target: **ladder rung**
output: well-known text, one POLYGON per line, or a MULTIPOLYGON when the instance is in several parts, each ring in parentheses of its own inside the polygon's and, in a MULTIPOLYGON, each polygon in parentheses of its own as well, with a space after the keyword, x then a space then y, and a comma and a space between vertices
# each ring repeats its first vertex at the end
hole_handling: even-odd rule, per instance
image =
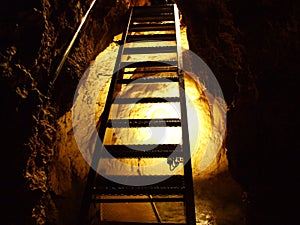
POLYGON ((158 6, 140 6, 134 7, 134 13, 142 13, 142 14, 150 12, 174 12, 174 8, 173 5, 158 5, 160 6, 156 5, 158 6))
POLYGON ((170 21, 174 21, 175 19, 174 15, 170 14, 171 15, 155 16, 148 16, 148 15, 143 17, 139 17, 137 16, 132 18, 133 22, 159 22, 170 21))
POLYGON ((178 97, 166 97, 162 98, 156 97, 146 97, 144 98, 116 98, 113 103, 114 104, 134 104, 151 103, 162 103, 175 102, 179 102, 180 100, 180 98, 178 97))
POLYGON ((164 16, 173 16, 174 18, 174 12, 173 10, 163 11, 153 10, 149 10, 144 12, 140 11, 141 12, 134 10, 133 13, 133 18, 142 17, 147 17, 164 16))
POLYGON ((147 5, 141 6, 136 6, 133 8, 139 8, 143 9, 143 8, 147 9, 152 8, 158 8, 163 9, 172 7, 172 9, 174 4, 170 3, 166 4, 154 4, 150 6, 145 6, 147 5))
POLYGON ((181 197, 177 197, 175 198, 128 198, 106 199, 99 199, 99 198, 94 200, 94 202, 99 203, 135 203, 155 202, 183 202, 185 199, 181 197))
POLYGON ((142 70, 128 71, 124 71, 121 73, 126 74, 137 74, 154 73, 172 73, 176 72, 176 73, 178 72, 178 68, 175 66, 164 66, 164 68, 160 67, 161 68, 151 68, 151 70, 142 70))
POLYGON ((165 24, 132 24, 129 29, 129 32, 149 31, 166 31, 175 30, 175 23, 169 23, 165 24))
POLYGON ((172 53, 177 52, 177 46, 165 46, 161 47, 149 47, 131 48, 125 48, 123 54, 145 54, 162 53, 172 53))
POLYGON ((181 126, 181 120, 179 119, 115 119, 111 120, 108 120, 107 125, 108 128, 125 128, 144 127, 177 127, 181 126))
POLYGON ((111 175, 105 178, 100 175, 96 180, 96 184, 93 190, 93 193, 99 195, 160 195, 179 195, 184 194, 185 187, 184 182, 184 176, 180 175, 166 176, 168 175, 158 176, 117 176, 111 175), (150 184, 155 182, 155 184, 142 186, 132 186, 129 184, 137 184, 135 185, 144 184, 150 184), (156 183, 155 181, 159 180, 162 182, 156 183), (125 185, 126 182, 130 185, 125 185), (123 182, 125 184, 119 184, 123 182))
POLYGON ((178 77, 143 77, 143 78, 125 79, 119 80, 118 83, 122 84, 139 83, 159 83, 174 82, 178 82, 178 77))
POLYGON ((151 222, 124 222, 108 221, 101 221, 101 225, 188 225, 185 223, 161 223, 153 222, 155 223, 151 222))
POLYGON ((145 145, 105 145, 105 148, 113 157, 118 158, 166 158, 170 156, 172 153, 172 156, 177 157, 182 157, 182 146, 181 146, 177 144, 163 144, 157 145, 151 144, 147 145, 143 144, 145 145))
POLYGON ((175 41, 176 39, 176 35, 174 34, 154 34, 150 35, 128 35, 126 41, 128 43, 138 41, 171 41, 175 41))
POLYGON ((177 61, 144 61, 140 62, 121 62, 120 68, 133 68, 150 67, 160 67, 173 66, 177 66, 177 61))

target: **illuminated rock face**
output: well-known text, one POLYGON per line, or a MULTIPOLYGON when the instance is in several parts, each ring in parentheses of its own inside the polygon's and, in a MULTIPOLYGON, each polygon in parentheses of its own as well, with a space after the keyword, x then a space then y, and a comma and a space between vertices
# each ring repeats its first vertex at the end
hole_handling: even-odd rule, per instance
MULTIPOLYGON (((204 90, 204 85, 199 82, 199 78, 185 73, 185 82, 187 98, 189 130, 192 154, 193 174, 195 180, 202 179, 208 179, 227 171, 227 163, 223 141, 226 125, 226 106, 221 99, 213 99, 212 94, 204 90)), ((91 160, 91 151, 94 147, 93 130, 105 104, 109 83, 116 58, 117 48, 116 44, 112 44, 97 57, 80 81, 74 100, 74 105, 72 109, 74 133, 77 144, 73 138, 69 145, 79 146, 81 152, 87 161, 91 160)), ((137 175, 163 175, 182 174, 182 163, 174 171, 170 170, 166 159, 101 159, 98 172, 104 175, 124 175, 128 176, 137 175)), ((148 144, 181 144, 181 129, 171 127, 164 130, 160 128, 144 128, 110 129, 105 139, 105 144, 120 144, 129 145, 141 143, 148 144)), ((129 104, 113 105, 110 118, 126 119, 133 118, 147 119, 158 118, 180 118, 179 103, 162 103, 158 104, 129 104)), ((177 97, 179 93, 178 83, 139 84, 133 83, 124 86, 118 97, 122 98, 165 97, 177 97)), ((200 220, 204 223, 209 219, 203 219, 202 210, 211 211, 209 207, 203 208, 199 197, 196 207, 200 220)), ((146 60, 158 60, 162 57, 166 58, 167 56, 141 56, 134 60, 142 61, 146 60)), ((145 74, 154 77, 161 76, 171 76, 164 74, 157 74, 153 72, 145 74)), ((137 79, 145 75, 141 71, 140 75, 125 75, 137 79)), ((124 212, 123 206, 111 209, 120 212, 124 212)), ((197 194, 201 195, 198 184, 194 187, 197 194)), ((63 144, 59 144, 59 150, 64 151, 63 144)), ((81 169, 82 174, 86 173, 86 169, 81 169)), ((63 116, 61 123, 66 120, 63 116)), ((185 39, 184 32, 181 39, 185 39)), ((104 211, 109 211, 105 206, 104 211)), ((208 200, 209 204, 215 204, 208 200)), ((65 116, 69 117, 70 113, 65 116)))

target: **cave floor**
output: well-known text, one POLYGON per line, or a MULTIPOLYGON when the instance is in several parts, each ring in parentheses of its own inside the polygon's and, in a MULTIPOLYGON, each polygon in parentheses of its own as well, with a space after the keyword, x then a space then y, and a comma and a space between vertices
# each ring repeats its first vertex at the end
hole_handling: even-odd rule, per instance
MULTIPOLYGON (((245 211, 242 202, 242 191, 238 184, 233 180, 228 172, 225 172, 214 177, 203 179, 198 176, 194 176, 195 201, 196 209, 196 215, 197 225, 241 225, 245 224, 245 211)), ((101 205, 102 219, 104 221, 140 222, 157 222, 156 218, 150 203, 116 203, 110 204, 106 203, 101 205)), ((155 203, 162 222, 177 223, 183 223, 184 221, 183 207, 182 203, 155 203)))

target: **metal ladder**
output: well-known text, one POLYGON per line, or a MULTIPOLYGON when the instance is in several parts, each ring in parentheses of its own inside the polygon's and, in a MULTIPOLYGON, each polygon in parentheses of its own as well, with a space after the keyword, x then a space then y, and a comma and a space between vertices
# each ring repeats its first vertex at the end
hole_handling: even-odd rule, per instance
MULTIPOLYGON (((99 137, 103 144, 101 149, 95 149, 92 160, 93 167, 97 169, 104 148, 115 158, 139 159, 144 158, 165 158, 166 163, 184 163, 183 175, 166 176, 162 175, 152 175, 124 176, 124 181, 130 183, 140 180, 144 182, 154 178, 159 178, 160 182, 141 186, 121 184, 98 174, 91 168, 88 175, 86 187, 82 203, 82 207, 79 221, 80 225, 87 225, 86 219, 91 205, 101 203, 121 203, 146 202, 151 203, 159 224, 161 222, 154 202, 184 202, 185 223, 180 224, 196 225, 191 159, 187 115, 186 97, 182 67, 182 55, 180 41, 180 26, 179 13, 176 4, 168 4, 154 6, 133 7, 130 11, 128 26, 123 32, 122 41, 123 45, 120 46, 115 66, 115 72, 112 77, 105 107, 100 119, 98 130, 99 137), (121 129, 131 128, 156 127, 181 127, 182 137, 181 143, 177 144, 172 143, 149 145, 134 143, 134 145, 125 145, 105 144, 104 140, 108 129, 115 128, 121 129), (124 119, 110 119, 112 106, 120 104, 159 104, 165 102, 177 102, 180 107, 180 118, 124 119), (168 82, 177 84, 179 96, 175 97, 120 98, 118 95, 124 86, 131 83, 147 85, 168 82), (169 53, 176 54, 175 60, 131 62, 124 61, 124 56, 131 56, 169 53), (166 46, 148 47, 149 40, 170 43, 166 46), (143 77, 133 78, 127 75, 141 73, 143 77), (135 43, 140 42, 138 47, 129 47, 128 43, 135 43), (154 73, 159 73, 159 76, 148 76, 154 73), (117 196, 129 196, 126 198, 121 198, 117 196), (104 199, 103 196, 112 196, 104 199), (172 153, 173 158, 169 158, 172 153), (175 162, 176 158, 180 161, 175 162)), ((119 223, 115 222, 112 224, 155 224, 153 223, 119 223)), ((122 180, 122 175, 113 175, 122 180)))

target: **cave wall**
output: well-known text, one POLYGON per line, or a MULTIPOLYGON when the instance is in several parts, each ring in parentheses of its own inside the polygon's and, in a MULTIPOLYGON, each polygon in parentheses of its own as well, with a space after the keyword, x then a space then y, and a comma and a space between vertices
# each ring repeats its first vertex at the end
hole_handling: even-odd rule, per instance
MULTIPOLYGON (((50 179, 51 162, 59 157, 54 147, 54 143, 59 137, 55 136, 58 125, 56 119, 65 113, 71 106, 74 93, 77 83, 90 62, 111 42, 114 35, 122 31, 127 9, 132 1, 97 1, 88 19, 79 35, 61 72, 52 89, 48 86, 67 47, 91 1, 69 1, 61 2, 54 0, 48 0, 28 2, 14 0, 4 2, 1 7, 0 39, 1 101, 5 104, 1 111, 2 137, 2 148, 5 152, 5 156, 1 160, 1 179, 4 183, 1 187, 1 203, 4 209, 4 217, 0 220, 5 224, 46 224, 59 224, 58 220, 61 216, 57 216, 60 206, 55 205, 52 199, 64 198, 57 189, 51 190, 50 179)), ((56 176, 54 171, 51 176, 56 176)), ((140 4, 138 1, 132 4, 140 4)), ((60 185, 65 185, 67 181, 60 185)))
POLYGON ((210 66, 217 78, 223 90, 229 108, 228 115, 226 148, 231 173, 244 189, 244 201, 248 208, 247 224, 294 224, 295 218, 296 201, 291 200, 299 197, 296 183, 298 167, 297 163, 299 146, 296 136, 299 124, 299 120, 296 115, 297 89, 299 81, 297 63, 299 56, 299 1, 268 1, 264 0, 244 1, 207 1, 203 0, 193 1, 177 1, 183 12, 183 18, 188 27, 191 49, 199 55, 210 66))
MULTIPOLYGON (((288 203, 289 199, 294 199, 299 196, 295 182, 299 176, 297 163, 299 146, 297 139, 299 121, 295 108, 298 101, 297 86, 299 79, 296 66, 299 55, 299 1, 244 0, 246 1, 228 0, 176 0, 183 14, 183 19, 188 28, 188 34, 191 50, 198 54, 212 69, 222 88, 229 108, 228 115, 227 154, 231 173, 242 186, 245 192, 245 202, 248 207, 248 224, 293 224, 296 202, 288 203)), ((26 2, 17 0, 3 2, 1 10, 0 36, 1 100, 5 107, 1 108, 2 140, 2 148, 5 153, 1 160, 1 202, 4 206, 3 224, 32 224, 57 223, 58 205, 53 204, 53 198, 64 198, 57 186, 54 193, 49 190, 48 176, 50 162, 58 157, 52 144, 57 140, 55 133, 57 125, 55 120, 70 108, 77 82, 91 60, 111 42, 114 34, 122 30, 122 23, 128 4, 147 4, 147 1, 98 1, 89 19, 70 54, 60 76, 54 86, 51 101, 46 98, 49 83, 65 49, 81 18, 87 9, 90 2, 76 0, 64 2, 50 0, 26 2)))
POLYGON ((299 198, 296 181, 298 168, 296 160, 299 156, 296 134, 299 126, 299 119, 292 116, 297 112, 295 106, 299 95, 296 92, 299 81, 297 65, 297 60, 299 56, 299 46, 300 42, 299 29, 299 2, 295 1, 280 2, 276 1, 249 1, 242 5, 237 4, 232 9, 236 23, 243 33, 244 40, 249 67, 257 90, 257 100, 249 103, 242 93, 248 91, 241 78, 239 82, 240 95, 237 99, 237 106, 231 110, 229 121, 231 136, 227 141, 231 148, 230 156, 232 163, 232 171, 248 192, 250 204, 250 223, 255 224, 294 224, 296 219, 296 211, 297 205, 295 201, 291 200, 299 198))

